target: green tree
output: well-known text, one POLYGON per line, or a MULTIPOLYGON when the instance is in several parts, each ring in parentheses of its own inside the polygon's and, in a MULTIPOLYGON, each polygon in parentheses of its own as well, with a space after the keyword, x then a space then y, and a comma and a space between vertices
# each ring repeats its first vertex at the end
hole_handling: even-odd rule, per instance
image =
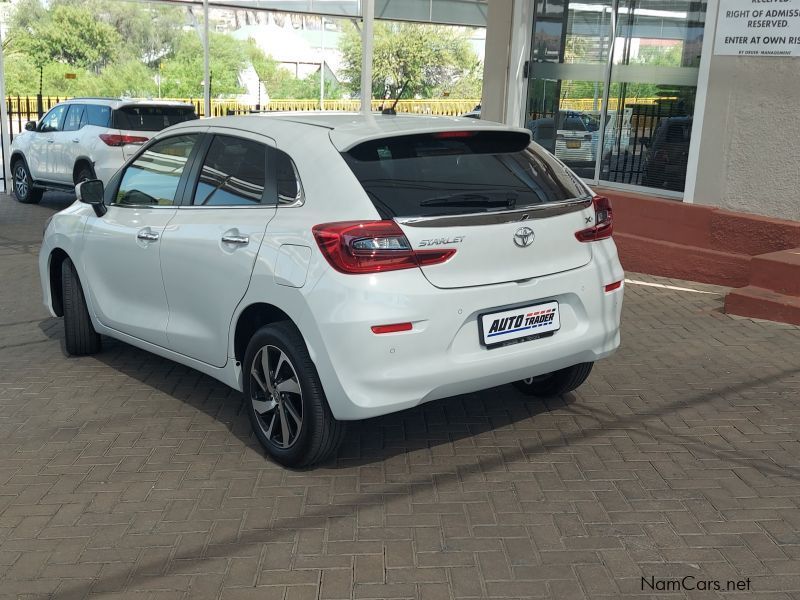
POLYGON ((137 58, 152 67, 161 59, 170 53, 186 22, 186 11, 180 7, 150 3, 98 0, 51 0, 51 6, 65 5, 74 7, 92 14, 96 19, 113 27, 119 34, 121 39, 120 56, 129 56, 137 58))
POLYGON ((15 27, 11 36, 16 48, 31 57, 37 66, 42 66, 50 62, 58 62, 75 67, 90 69, 96 72, 113 61, 121 42, 120 34, 110 25, 99 21, 89 12, 78 6, 66 5, 56 5, 36 20, 28 21, 25 28, 15 27))
MULTIPOLYGON (((404 95, 428 97, 439 96, 454 86, 458 80, 477 76, 481 68, 480 61, 470 45, 467 31, 457 27, 409 23, 377 22, 374 29, 373 54, 373 94, 378 97, 395 97, 403 85, 407 83, 404 95)), ((340 41, 344 77, 355 94, 360 89, 362 49, 360 33, 353 27, 345 31, 340 41)))
MULTIPOLYGON (((168 97, 203 97, 203 49, 198 35, 193 31, 186 31, 176 40, 174 53, 163 61, 161 70, 162 84, 162 95, 168 97)), ((212 85, 212 96, 216 97, 241 93, 243 89, 239 82, 239 74, 246 67, 251 51, 248 43, 222 34, 210 33, 210 45, 212 85)))

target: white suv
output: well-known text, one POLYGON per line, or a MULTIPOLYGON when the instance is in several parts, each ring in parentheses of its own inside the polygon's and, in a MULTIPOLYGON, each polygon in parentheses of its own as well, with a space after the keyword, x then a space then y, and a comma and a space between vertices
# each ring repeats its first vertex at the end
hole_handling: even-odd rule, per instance
POLYGON ((617 349, 624 276, 612 238, 611 207, 552 155, 530 142, 530 132, 474 119, 320 113, 220 118, 181 124, 157 135, 105 187, 97 180, 78 185, 78 202, 54 216, 46 228, 39 261, 45 303, 53 315, 64 315, 66 352, 85 355, 100 350, 102 333, 200 370, 243 392, 255 434, 271 456, 290 467, 311 464, 332 454, 342 437, 345 421, 386 414, 437 399, 514 382, 526 394, 549 396, 573 390, 586 379, 593 363, 617 349))
POLYGON ((73 192, 75 184, 86 179, 98 178, 106 183, 132 155, 155 133, 172 125, 197 118, 193 105, 179 102, 122 100, 94 98, 77 98, 55 105, 38 123, 32 121, 26 124, 25 131, 15 136, 11 148, 11 169, 15 197, 22 203, 39 203, 44 191, 51 189, 73 192))

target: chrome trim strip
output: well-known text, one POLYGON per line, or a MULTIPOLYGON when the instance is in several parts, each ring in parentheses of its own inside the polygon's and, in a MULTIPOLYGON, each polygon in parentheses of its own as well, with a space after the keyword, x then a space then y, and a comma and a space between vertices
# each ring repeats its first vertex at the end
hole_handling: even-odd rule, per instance
POLYGON ((580 198, 570 200, 530 206, 525 208, 506 211, 425 217, 406 217, 393 219, 399 224, 414 227, 440 227, 484 225, 491 225, 541 219, 562 215, 583 210, 592 205, 592 198, 580 198))

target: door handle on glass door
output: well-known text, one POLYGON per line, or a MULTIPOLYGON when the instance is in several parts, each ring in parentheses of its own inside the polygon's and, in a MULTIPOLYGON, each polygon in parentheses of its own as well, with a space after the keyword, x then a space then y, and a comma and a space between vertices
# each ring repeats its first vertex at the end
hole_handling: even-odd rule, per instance
POLYGON ((148 241, 156 241, 160 238, 158 233, 144 230, 138 232, 137 237, 138 239, 148 241))
POLYGON ((245 245, 249 244, 249 237, 245 235, 223 235, 221 239, 223 243, 234 244, 245 245))

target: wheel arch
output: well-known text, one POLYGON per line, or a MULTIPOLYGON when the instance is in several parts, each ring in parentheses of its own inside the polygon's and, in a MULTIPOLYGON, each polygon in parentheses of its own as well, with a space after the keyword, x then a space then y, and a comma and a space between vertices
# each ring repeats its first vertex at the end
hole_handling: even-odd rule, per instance
POLYGON ((297 328, 295 321, 285 312, 276 306, 268 303, 259 302, 251 304, 239 313, 234 330, 233 347, 235 360, 240 363, 244 361, 244 355, 248 344, 254 333, 263 326, 280 321, 289 321, 297 328))
POLYGON ((9 164, 12 170, 17 160, 22 160, 25 166, 30 174, 30 170, 28 164, 23 152, 20 150, 16 150, 12 152, 10 157, 9 164))
POLYGON ((95 175, 94 162, 89 157, 85 156, 81 156, 76 159, 73 167, 72 176, 73 182, 77 184, 77 177, 82 167, 87 166, 90 170, 93 175, 95 175))
POLYGON ((50 254, 48 272, 49 276, 50 298, 53 311, 56 315, 60 317, 64 315, 63 302, 63 292, 61 282, 61 273, 63 261, 71 257, 61 248, 57 247, 52 250, 50 254))

